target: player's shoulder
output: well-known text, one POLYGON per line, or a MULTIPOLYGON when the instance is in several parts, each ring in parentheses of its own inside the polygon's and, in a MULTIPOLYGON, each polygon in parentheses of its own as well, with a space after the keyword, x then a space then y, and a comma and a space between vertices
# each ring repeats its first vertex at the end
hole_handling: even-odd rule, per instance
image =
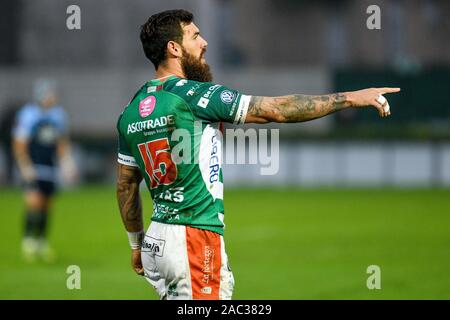
POLYGON ((17 117, 20 119, 37 119, 40 113, 40 109, 38 105, 34 103, 27 103, 18 110, 17 117))
POLYGON ((198 83, 197 81, 190 80, 183 78, 173 76, 163 83, 163 88, 164 90, 169 92, 181 90, 185 89, 191 85, 198 83))
POLYGON ((213 90, 216 88, 221 87, 221 85, 210 82, 200 82, 192 80, 181 78, 176 77, 172 77, 172 78, 166 81, 163 85, 164 91, 169 92, 178 96, 184 100, 188 101, 203 94, 209 90, 213 90))
POLYGON ((39 112, 39 106, 37 104, 33 103, 27 103, 21 107, 19 111, 19 113, 35 113, 39 112))
POLYGON ((119 116, 118 121, 120 121, 123 117, 124 113, 125 113, 134 105, 144 98, 146 98, 143 96, 145 92, 146 93, 147 84, 144 84, 138 89, 129 101, 124 107, 120 115, 119 116))
POLYGON ((146 98, 150 93, 148 89, 149 87, 149 83, 147 82, 148 83, 144 83, 135 93, 129 101, 124 108, 124 111, 130 108, 130 106, 137 104, 142 100, 146 98))

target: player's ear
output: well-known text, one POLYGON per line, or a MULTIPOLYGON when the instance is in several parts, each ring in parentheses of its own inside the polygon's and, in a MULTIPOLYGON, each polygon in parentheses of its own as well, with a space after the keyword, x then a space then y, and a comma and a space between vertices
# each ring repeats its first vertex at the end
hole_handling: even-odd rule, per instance
POLYGON ((181 57, 182 55, 182 50, 181 45, 174 41, 169 41, 167 44, 168 55, 171 56, 177 57, 181 57))

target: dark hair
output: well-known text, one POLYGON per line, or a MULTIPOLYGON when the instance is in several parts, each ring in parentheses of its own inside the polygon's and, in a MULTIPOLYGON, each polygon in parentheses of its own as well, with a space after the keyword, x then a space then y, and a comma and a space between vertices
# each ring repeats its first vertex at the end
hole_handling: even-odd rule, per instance
POLYGON ((141 26, 140 39, 142 43, 143 49, 146 56, 154 65, 156 70, 163 61, 167 59, 167 53, 166 49, 168 41, 175 41, 182 44, 183 34, 182 25, 190 24, 193 20, 193 14, 185 10, 168 10, 153 15, 148 19, 146 23, 141 26))

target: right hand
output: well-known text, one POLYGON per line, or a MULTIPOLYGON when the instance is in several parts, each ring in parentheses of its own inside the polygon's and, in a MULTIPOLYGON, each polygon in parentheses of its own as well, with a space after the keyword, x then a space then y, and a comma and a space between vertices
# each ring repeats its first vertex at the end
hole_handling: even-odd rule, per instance
POLYGON ((79 179, 79 174, 76 166, 74 160, 69 157, 67 157, 61 160, 61 174, 64 182, 70 185, 74 185, 78 183, 79 179))
POLYGON ((143 276, 144 274, 144 270, 141 259, 141 250, 139 249, 132 249, 132 255, 131 262, 133 270, 139 275, 143 276))
POLYGON ((364 107, 371 106, 375 107, 378 111, 381 117, 385 117, 390 115, 390 111, 386 112, 384 109, 384 105, 380 104, 377 100, 379 96, 388 93, 395 93, 400 91, 400 88, 395 88, 386 87, 382 88, 372 88, 349 92, 348 95, 352 107, 364 107))

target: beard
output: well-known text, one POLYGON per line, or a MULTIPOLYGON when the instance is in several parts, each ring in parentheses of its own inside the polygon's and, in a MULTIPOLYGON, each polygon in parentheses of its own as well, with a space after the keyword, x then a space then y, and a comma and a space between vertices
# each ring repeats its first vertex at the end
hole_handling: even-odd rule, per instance
MULTIPOLYGON (((212 79, 212 74, 210 70, 210 66, 206 63, 202 63, 201 58, 196 58, 196 57, 188 53, 183 49, 183 56, 181 59, 181 63, 182 69, 186 79, 195 81, 204 82, 211 82, 213 78, 212 79)), ((203 51, 202 57, 204 53, 203 51)))

